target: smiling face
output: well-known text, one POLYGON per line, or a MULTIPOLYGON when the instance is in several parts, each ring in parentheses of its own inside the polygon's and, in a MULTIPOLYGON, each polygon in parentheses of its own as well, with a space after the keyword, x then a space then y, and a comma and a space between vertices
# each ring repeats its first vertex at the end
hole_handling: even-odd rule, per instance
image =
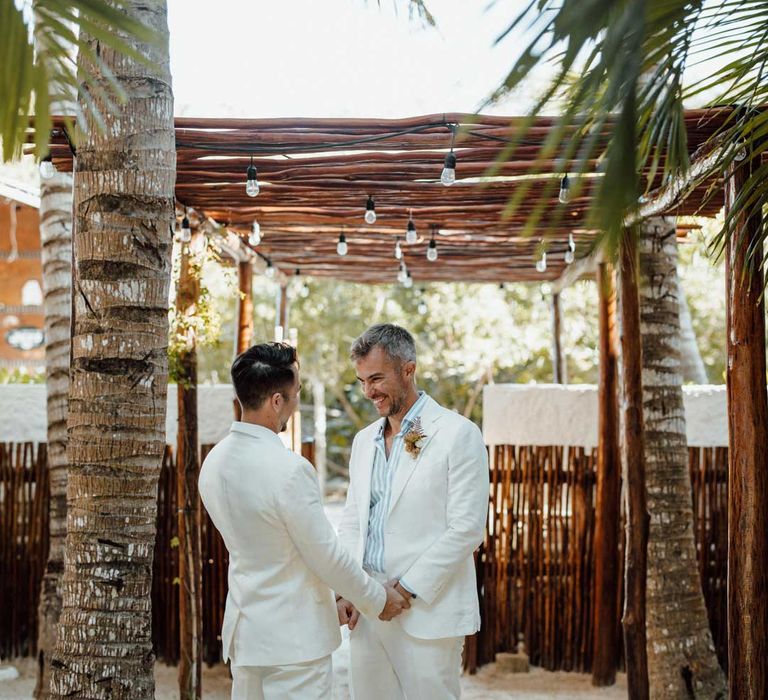
POLYGON ((364 394, 373 404, 379 415, 384 417, 397 416, 402 412, 409 394, 413 390, 414 378, 416 363, 412 361, 404 362, 398 362, 389 357, 385 351, 379 346, 375 346, 367 355, 355 361, 356 373, 364 394))

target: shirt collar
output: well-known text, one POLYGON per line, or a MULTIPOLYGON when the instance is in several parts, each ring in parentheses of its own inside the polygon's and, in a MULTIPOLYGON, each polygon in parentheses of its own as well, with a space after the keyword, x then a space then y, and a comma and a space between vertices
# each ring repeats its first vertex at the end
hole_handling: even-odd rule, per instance
MULTIPOLYGON (((418 418, 428 397, 425 391, 419 391, 417 399, 405 415, 402 421, 400 432, 396 435, 402 435, 408 432, 418 418)), ((375 441, 383 441, 384 437, 384 432, 387 422, 387 418, 385 417, 380 420, 379 427, 375 437, 375 441)))
POLYGON ((273 440, 280 444, 281 447, 285 447, 277 433, 270 429, 260 425, 238 421, 234 421, 231 426, 230 431, 241 433, 251 436, 268 440, 273 440))

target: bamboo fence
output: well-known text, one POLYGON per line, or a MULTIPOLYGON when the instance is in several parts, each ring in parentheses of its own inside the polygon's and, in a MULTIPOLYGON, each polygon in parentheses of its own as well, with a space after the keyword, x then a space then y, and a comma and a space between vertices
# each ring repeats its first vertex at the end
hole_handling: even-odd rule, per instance
MULTIPOLYGON (((590 671, 592 660, 592 621, 594 562, 595 451, 580 448, 515 446, 495 446, 492 455, 488 532, 477 557, 483 629, 468 644, 467 664, 471 670, 493 659, 496 652, 514 650, 520 641, 534 664, 552 670, 590 671)), ((0 658, 35 655, 37 597, 47 554, 47 514, 48 490, 45 445, 0 443, 0 599, 7 603, 0 618, 0 658)), ((727 447, 689 448, 697 549, 705 599, 718 655, 723 664, 726 656, 727 447)), ((158 492, 158 514, 153 583, 153 632, 156 655, 167 663, 176 663, 179 657, 178 608, 175 465, 171 446, 165 450, 158 492)), ((227 591, 227 552, 218 533, 204 513, 202 523, 203 589, 203 660, 210 665, 221 660, 220 632, 227 591)), ((210 446, 202 446, 203 458, 210 446)), ((622 600, 621 586, 615 595, 622 600)))

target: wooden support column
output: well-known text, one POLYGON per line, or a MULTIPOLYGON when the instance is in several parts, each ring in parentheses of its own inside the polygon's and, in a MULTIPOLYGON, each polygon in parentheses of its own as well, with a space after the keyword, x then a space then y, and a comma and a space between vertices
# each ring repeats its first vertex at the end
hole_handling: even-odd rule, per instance
POLYGON ((553 371, 553 381, 557 384, 567 384, 567 371, 562 351, 561 330, 561 315, 560 294, 556 292, 552 294, 551 302, 552 318, 552 338, 551 355, 553 371))
MULTIPOLYGON (((177 395, 178 423, 176 465, 177 484, 177 518, 179 549, 179 631, 180 637, 179 690, 181 700, 197 700, 201 699, 202 630, 201 516, 197 485, 199 473, 197 405, 197 362, 194 326, 183 321, 195 314, 200 291, 199 274, 190 258, 190 244, 182 244, 180 275, 176 299, 176 310, 180 320, 178 326, 185 335, 185 344, 178 358, 177 395)), ((193 240, 202 234, 194 231, 193 240)))
MULTIPOLYGON (((759 201, 749 215, 742 215, 736 221, 726 248, 727 371, 726 375, 729 437, 728 550, 728 659, 729 697, 741 700, 768 699, 768 400, 766 394, 765 315, 763 298, 762 247, 759 242, 762 224, 759 201), (753 258, 747 263, 747 251, 751 247, 753 258)), ((759 163, 758 159, 736 163, 728 175, 726 185, 726 211, 732 210, 738 197, 743 196, 745 185, 759 163)))
POLYGON ((288 309, 289 305, 288 301, 287 284, 280 285, 277 301, 276 328, 276 339, 284 340, 288 340, 288 309))
POLYGON ((626 500, 626 514, 625 604, 623 618, 628 694, 629 700, 648 700, 649 692, 646 640, 646 598, 647 550, 649 527, 645 482, 642 371, 638 278, 639 267, 636 231, 626 228, 620 245, 619 288, 620 334, 623 433, 626 500))
POLYGON ((252 344, 253 332, 253 308, 252 289, 253 267, 249 260, 243 261, 238 262, 238 282, 239 292, 237 310, 237 327, 235 345, 235 355, 242 353, 252 344))
POLYGON ((619 416, 618 411, 616 294, 613 270, 607 263, 600 263, 596 274, 599 297, 599 368, 598 391, 598 435, 595 540, 594 634, 592 680, 594 686, 614 685, 619 659, 619 628, 617 621, 619 578, 619 537, 620 529, 621 467, 619 444, 619 416))

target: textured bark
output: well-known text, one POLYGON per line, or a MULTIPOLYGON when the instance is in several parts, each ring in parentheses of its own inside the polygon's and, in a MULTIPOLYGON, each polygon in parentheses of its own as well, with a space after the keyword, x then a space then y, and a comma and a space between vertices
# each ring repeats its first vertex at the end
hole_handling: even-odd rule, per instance
POLYGON ((90 36, 83 37, 108 65, 128 97, 124 106, 108 108, 102 101, 102 93, 83 85, 106 117, 106 129, 98 130, 92 122, 79 148, 75 178, 74 299, 67 456, 69 464, 67 531, 61 614, 51 682, 52 698, 87 698, 91 700, 148 700, 154 696, 150 593, 155 532, 157 483, 165 441, 165 423, 171 235, 174 212, 175 150, 165 2, 121 2, 121 10, 158 32, 161 42, 135 46, 147 63, 116 54, 90 36))
POLYGON ((646 595, 648 520, 645 480, 642 369, 638 281, 637 239, 634 231, 626 229, 620 245, 620 257, 618 274, 619 291, 621 372, 621 409, 625 474, 626 514, 625 603, 623 617, 625 652, 628 682, 628 695, 631 700, 647 700, 649 696, 646 639, 646 595))
POLYGON ((552 330, 551 358, 553 370, 553 382, 557 384, 567 384, 567 373, 565 360, 562 350, 562 336, 561 332, 562 322, 561 306, 559 293, 554 293, 551 298, 552 330))
MULTIPOLYGON (((764 233, 760 208, 762 203, 758 200, 752 211, 739 216, 726 249, 727 371, 727 390, 729 434, 729 464, 728 635, 729 697, 735 700, 764 700, 768 695, 768 398, 766 394, 765 309, 763 293, 762 246, 758 241, 764 233), (747 263, 747 252, 751 247, 754 257, 747 263)), ((759 159, 746 161, 729 173, 726 188, 726 209, 731 209, 759 163, 759 159)))
POLYGON ((60 582, 64 566, 64 545, 66 533, 66 514, 67 460, 66 453, 70 350, 71 277, 72 261, 72 174, 57 172, 50 180, 41 180, 40 226, 45 319, 47 411, 47 449, 50 491, 49 514, 49 553, 41 586, 38 610, 38 673, 34 696, 39 699, 49 698, 50 686, 50 659, 55 647, 57 626, 61 608, 60 582))
MULTIPOLYGON (((193 325, 182 323, 182 327, 188 327, 183 348, 178 359, 177 397, 178 421, 176 466, 177 472, 177 520, 179 544, 179 629, 180 641, 179 691, 181 700, 201 700, 202 627, 201 516, 197 485, 199 473, 198 442, 196 338, 193 325)), ((200 292, 199 278, 190 268, 190 245, 182 244, 180 272, 176 298, 176 307, 179 318, 194 317, 200 292)), ((201 234, 193 231, 193 239, 201 234)))
POLYGON ((613 271, 606 263, 598 265, 597 279, 599 299, 599 332, 598 436, 595 525, 594 643, 593 647, 592 682, 595 686, 614 685, 619 661, 620 631, 617 621, 619 581, 619 545, 621 492, 618 407, 617 362, 618 346, 616 320, 616 297, 613 271))
POLYGON ((655 699, 674 700, 724 698, 726 693, 725 677, 718 663, 710 630, 697 562, 682 387, 676 230, 674 219, 654 218, 642 224, 640 239, 640 304, 643 372, 642 377, 644 414, 646 483, 650 523, 648 549, 647 638, 650 696, 655 699))
POLYGON ((678 278, 679 315, 680 325, 680 352, 681 374, 684 382, 692 382, 696 384, 708 384, 708 379, 706 369, 699 349, 693 326, 689 308, 683 288, 678 278))

